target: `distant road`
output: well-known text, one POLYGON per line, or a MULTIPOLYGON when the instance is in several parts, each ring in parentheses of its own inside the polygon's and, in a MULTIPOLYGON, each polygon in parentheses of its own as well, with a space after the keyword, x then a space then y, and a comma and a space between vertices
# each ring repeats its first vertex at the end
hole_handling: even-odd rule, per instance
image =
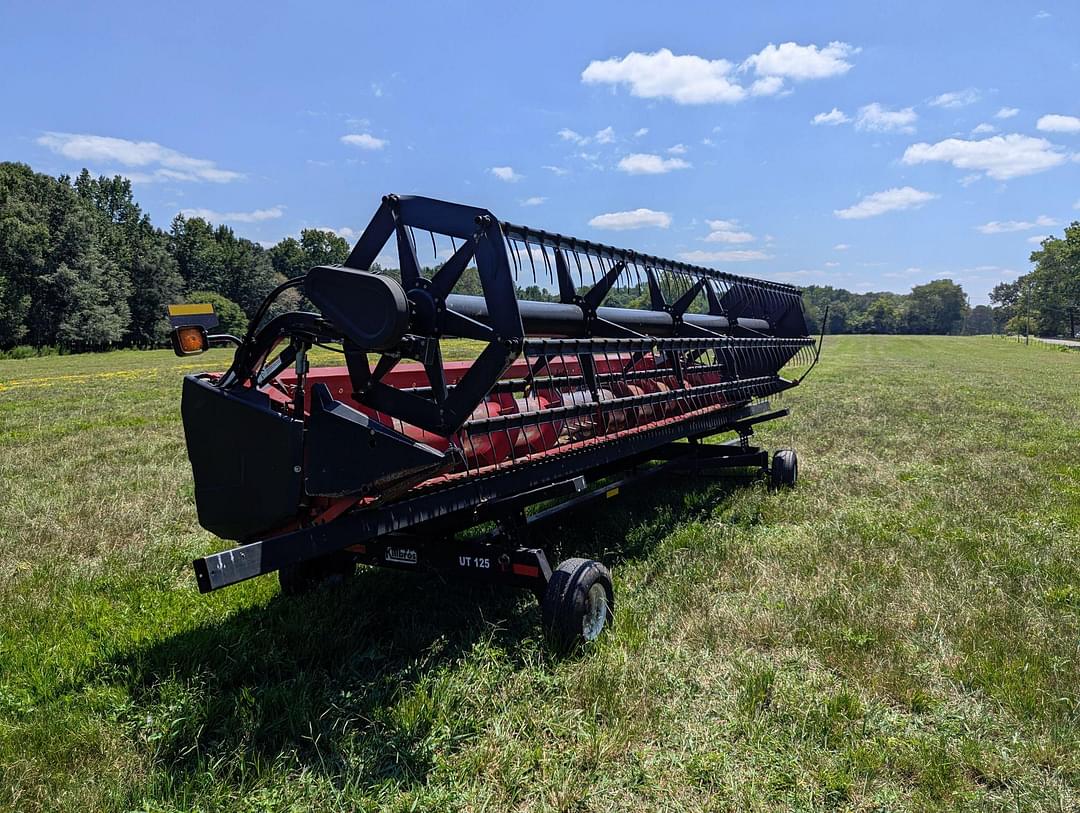
POLYGON ((1038 340, 1047 343, 1080 349, 1080 340, 1052 339, 1054 338, 1041 338, 1038 340))

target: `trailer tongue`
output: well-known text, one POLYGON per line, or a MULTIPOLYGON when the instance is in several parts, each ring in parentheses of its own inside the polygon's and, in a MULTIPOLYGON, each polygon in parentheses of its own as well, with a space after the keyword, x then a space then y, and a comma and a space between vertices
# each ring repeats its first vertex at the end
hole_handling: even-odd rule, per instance
POLYGON ((277 570, 284 590, 299 591, 364 564, 411 569, 427 568, 529 588, 541 599, 545 628, 558 647, 595 638, 613 612, 611 574, 598 562, 570 558, 553 570, 531 530, 579 506, 613 496, 629 484, 672 467, 759 469, 777 485, 794 485, 798 463, 790 449, 772 456, 751 444, 754 424, 785 415, 765 399, 799 383, 780 374, 787 365, 812 366, 819 348, 807 332, 799 290, 783 284, 747 278, 499 221, 487 210, 418 197, 387 196, 343 266, 318 266, 280 286, 265 302, 243 338, 207 336, 205 316, 189 305, 172 316, 176 353, 189 355, 225 338, 238 346, 226 373, 190 375, 184 381, 182 412, 201 525, 240 546, 193 562, 203 593, 277 570), (299 288, 318 312, 293 311, 266 318, 275 300, 290 288, 299 288), (314 345, 340 348, 345 366, 309 368, 306 354, 314 345), (442 340, 473 339, 477 353, 472 361, 444 361, 442 340), (400 279, 379 271, 375 260, 389 243, 397 251, 400 279), (733 430, 738 438, 725 444, 702 444, 702 439, 733 430), (463 540, 461 532, 491 522, 495 530, 463 540), (429 238, 435 262, 425 269, 419 259, 429 238), (471 278, 481 293, 460 293, 471 278), (559 500, 540 512, 531 507, 559 500))

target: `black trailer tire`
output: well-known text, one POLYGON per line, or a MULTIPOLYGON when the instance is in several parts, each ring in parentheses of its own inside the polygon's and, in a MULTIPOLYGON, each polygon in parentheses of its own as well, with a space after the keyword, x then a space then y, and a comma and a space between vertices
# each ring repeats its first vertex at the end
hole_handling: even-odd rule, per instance
POLYGON ((355 560, 349 554, 332 554, 326 556, 283 567, 278 571, 279 584, 282 594, 293 596, 305 594, 326 586, 342 583, 355 574, 356 568, 355 560))
POLYGON ((777 451, 773 454, 770 476, 770 481, 772 488, 777 489, 795 487, 798 477, 798 458, 794 449, 783 449, 777 451))
POLYGON ((584 642, 595 640, 601 633, 605 625, 613 619, 614 605, 614 593, 611 575, 608 569, 598 562, 581 558, 571 558, 560 563, 550 578, 541 603, 543 627, 550 643, 557 652, 564 653, 584 642))

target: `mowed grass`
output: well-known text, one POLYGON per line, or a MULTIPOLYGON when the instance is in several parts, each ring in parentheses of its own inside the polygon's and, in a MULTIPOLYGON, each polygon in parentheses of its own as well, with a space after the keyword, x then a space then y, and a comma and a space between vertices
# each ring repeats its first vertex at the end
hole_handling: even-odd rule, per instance
POLYGON ((615 625, 597 644, 566 660, 552 658, 541 643, 535 599, 511 592, 447 585, 432 577, 374 571, 311 597, 282 598, 272 577, 199 596, 188 562, 223 545, 198 527, 178 414, 180 376, 186 369, 226 367, 226 352, 194 360, 134 352, 0 362, 0 805, 13 810, 809 810, 1077 810, 1080 797, 1080 354, 981 338, 829 337, 819 368, 784 400, 793 416, 762 429, 763 443, 799 449, 801 481, 796 491, 773 494, 762 485, 670 479, 607 505, 540 540, 566 555, 585 552, 614 566, 618 605, 615 625))

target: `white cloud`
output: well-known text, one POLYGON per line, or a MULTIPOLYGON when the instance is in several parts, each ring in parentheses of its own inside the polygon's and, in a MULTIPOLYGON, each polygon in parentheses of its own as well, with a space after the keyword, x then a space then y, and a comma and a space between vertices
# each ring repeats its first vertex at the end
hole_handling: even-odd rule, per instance
POLYGON ((1065 162, 1068 156, 1056 150, 1054 145, 1044 139, 1015 134, 1010 134, 974 141, 952 138, 932 144, 916 143, 906 149, 901 161, 909 165, 935 161, 949 162, 959 169, 982 171, 995 180, 1005 180, 1046 170, 1065 162))
POLYGON ((766 76, 758 79, 753 82, 750 88, 751 95, 758 96, 769 96, 779 94, 784 88, 784 78, 777 76, 766 76))
POLYGON ((387 140, 378 138, 366 133, 362 134, 351 134, 345 135, 340 138, 341 142, 347 145, 366 150, 381 150, 389 143, 387 140))
POLYGON ((243 178, 241 173, 219 168, 213 161, 191 157, 155 142, 142 141, 138 142, 114 137, 56 132, 47 132, 37 139, 37 143, 64 157, 78 161, 115 162, 127 167, 144 167, 151 171, 139 173, 129 173, 127 177, 136 182, 171 181, 204 181, 224 183, 243 178))
POLYGON ((995 118, 1002 119, 1006 119, 1014 117, 1020 112, 1018 108, 1008 107, 1001 107, 995 115, 995 118))
POLYGON ((1039 118, 1036 125, 1037 129, 1041 131, 1067 133, 1076 133, 1080 132, 1080 118, 1072 116, 1053 114, 1048 114, 1039 118))
POLYGON ((198 217, 211 222, 255 223, 279 218, 283 216, 285 207, 280 205, 265 209, 259 209, 248 212, 219 212, 205 208, 187 208, 181 210, 181 214, 188 218, 198 217))
POLYGON ((837 251, 845 251, 849 249, 851 245, 844 243, 839 243, 834 245, 833 249, 837 251))
POLYGON ((523 176, 515 172, 513 168, 509 166, 498 166, 491 167, 489 171, 498 179, 505 182, 518 182, 523 176))
POLYGON ((650 129, 646 127, 643 127, 634 132, 634 137, 641 137, 647 135, 650 129))
POLYGON ((856 129, 874 132, 896 132, 911 133, 915 131, 914 124, 918 117, 913 108, 909 107, 898 110, 891 110, 876 102, 860 108, 855 124, 856 129))
POLYGON ((1048 12, 1044 10, 1041 10, 1034 15, 1034 19, 1049 19, 1052 15, 1048 12))
POLYGON ((956 273, 970 276, 985 274, 1015 274, 1015 270, 995 265, 982 265, 969 268, 961 269, 956 273))
POLYGON ((988 123, 981 123, 971 130, 972 134, 977 135, 987 134, 996 132, 996 128, 992 125, 988 123))
POLYGON ((608 213, 595 216, 589 221, 589 225, 597 229, 622 230, 629 230, 649 227, 668 228, 672 220, 670 214, 645 208, 639 208, 631 211, 608 213))
POLYGON ((934 194, 922 191, 907 186, 900 188, 893 188, 866 196, 856 204, 846 209, 834 210, 834 214, 840 219, 862 219, 878 216, 888 212, 916 208, 939 196, 934 194))
POLYGON ((624 57, 592 61, 581 74, 582 82, 593 84, 629 85, 631 94, 641 98, 666 98, 681 104, 732 103, 745 99, 746 90, 728 78, 735 66, 726 59, 709 60, 695 55, 675 55, 665 47, 653 53, 631 52, 624 57))
POLYGON ((822 264, 826 267, 831 268, 839 267, 841 263, 834 261, 827 261, 822 264))
POLYGON ((1040 245, 1044 240, 1049 239, 1052 235, 1037 235, 1026 238, 1026 242, 1033 245, 1040 245))
MULTIPOLYGON (((908 267, 907 269, 883 272, 881 276, 891 279, 904 279, 922 273, 922 269, 918 267, 908 267)), ((878 263, 878 265, 884 265, 884 263, 878 263)))
POLYGON ((590 143, 605 144, 612 143, 615 139, 615 135, 613 127, 609 126, 598 131, 592 136, 585 136, 569 128, 564 128, 558 131, 557 135, 561 137, 562 139, 582 146, 590 143))
POLYGON ((1075 204, 1074 202, 1073 208, 1079 210, 1080 210, 1080 200, 1079 198, 1075 204))
MULTIPOLYGON (((328 231, 333 233, 340 237, 351 241, 359 238, 362 231, 348 227, 344 227, 336 228, 328 226, 316 226, 315 229, 321 231, 328 231)), ((393 260, 393 264, 387 267, 397 267, 397 259, 395 255, 393 260)), ((382 258, 379 263, 385 266, 388 265, 382 258)))
POLYGON ((667 151, 670 154, 677 155, 681 155, 685 154, 688 150, 686 146, 680 143, 668 148, 667 151))
POLYGON ((543 196, 532 196, 521 201, 521 206, 535 206, 540 205, 546 202, 547 198, 543 196))
POLYGON ((849 122, 850 118, 835 106, 829 113, 818 113, 812 118, 811 123, 815 125, 828 125, 835 126, 849 122))
POLYGON ((748 89, 738 82, 735 64, 726 59, 709 59, 691 54, 677 55, 665 47, 651 53, 630 52, 626 56, 591 61, 581 74, 582 81, 588 84, 626 85, 634 96, 650 99, 667 99, 683 105, 739 102, 751 95, 774 95, 783 91, 785 80, 802 81, 842 75, 853 67, 847 59, 860 50, 842 42, 832 42, 823 47, 788 42, 777 45, 771 43, 738 65, 738 73, 752 71, 756 77, 748 89))
MULTIPOLYGON (((778 281, 800 284, 805 284, 811 280, 822 280, 828 283, 836 284, 837 280, 849 278, 850 274, 823 271, 819 269, 808 269, 804 268, 793 271, 774 272, 771 276, 778 281)), ((859 287, 851 284, 852 289, 859 287)))
POLYGON ((778 46, 771 43, 756 54, 746 59, 740 66, 740 71, 752 69, 758 76, 781 77, 798 81, 831 77, 845 74, 852 66, 846 59, 859 51, 846 43, 835 41, 820 49, 814 44, 803 46, 788 41, 778 46))
POLYGON ((541 168, 548 170, 557 176, 564 176, 569 174, 569 170, 559 166, 549 165, 545 165, 541 168))
POLYGON ((613 127, 609 126, 598 131, 592 139, 599 144, 607 144, 614 141, 614 132, 613 127))
POLYGON ((730 262, 744 262, 771 259, 771 255, 759 250, 729 250, 712 252, 708 251, 695 250, 679 253, 679 258, 688 262, 701 263, 730 262))
POLYGON ((633 153, 622 158, 617 165, 619 169, 630 174, 661 174, 675 170, 689 168, 690 164, 681 158, 670 158, 666 159, 654 154, 633 153))
POLYGON ((734 244, 744 243, 753 241, 754 237, 751 233, 741 230, 736 221, 718 220, 706 220, 711 232, 703 239, 707 242, 716 242, 734 244))
POLYGON ((1029 230, 1042 227, 1052 227, 1058 225, 1057 221, 1045 215, 1041 215, 1033 221, 993 221, 974 227, 983 234, 989 234, 1008 233, 1029 230))
POLYGON ((980 97, 979 91, 973 88, 969 88, 964 90, 948 92, 943 93, 929 101, 928 105, 933 106, 947 108, 956 108, 966 106, 975 103, 980 97))

